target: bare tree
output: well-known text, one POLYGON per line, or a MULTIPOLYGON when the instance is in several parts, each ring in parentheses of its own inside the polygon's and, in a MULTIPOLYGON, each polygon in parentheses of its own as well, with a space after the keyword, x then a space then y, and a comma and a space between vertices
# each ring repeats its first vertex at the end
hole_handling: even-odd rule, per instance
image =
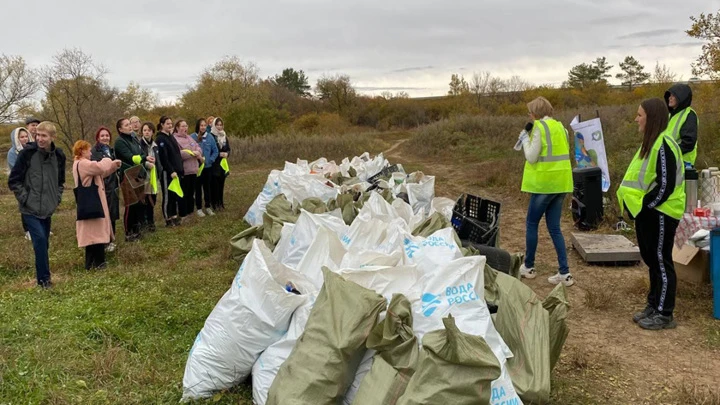
POLYGON ((66 49, 53 57, 53 62, 41 71, 41 83, 46 95, 42 103, 44 117, 57 124, 61 133, 60 140, 67 148, 71 148, 75 141, 82 139, 91 139, 94 133, 100 125, 108 125, 121 117, 123 112, 117 101, 117 90, 109 87, 105 80, 107 71, 105 67, 95 63, 90 55, 84 53, 79 49, 66 49))
POLYGON ((673 83, 676 80, 677 74, 671 71, 665 64, 661 65, 656 60, 656 63, 652 77, 651 81, 654 83, 665 84, 673 83))
POLYGON ((3 54, 0 57, 0 123, 12 122, 19 119, 19 114, 23 108, 27 107, 29 98, 37 91, 38 87, 36 72, 29 68, 23 58, 19 56, 7 56, 3 54))
POLYGON ((491 73, 488 71, 484 71, 479 73, 475 72, 472 77, 471 81, 470 90, 474 97, 478 106, 481 106, 481 102, 483 97, 488 93, 489 84, 492 79, 491 73))

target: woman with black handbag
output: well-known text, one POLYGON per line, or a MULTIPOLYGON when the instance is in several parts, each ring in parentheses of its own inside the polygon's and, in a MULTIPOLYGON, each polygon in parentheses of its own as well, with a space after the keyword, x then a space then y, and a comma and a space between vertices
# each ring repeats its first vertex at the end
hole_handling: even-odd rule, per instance
POLYGON ((80 140, 75 143, 73 148, 74 160, 72 172, 75 183, 75 195, 77 207, 76 233, 79 247, 85 247, 86 255, 85 266, 87 270, 94 268, 100 269, 106 267, 105 256, 105 246, 114 240, 114 234, 112 230, 110 213, 106 196, 104 178, 114 174, 121 167, 121 161, 104 158, 99 162, 91 160, 91 145, 86 141, 80 140))
MULTIPOLYGON (((119 177, 117 172, 108 176, 104 180, 106 197, 108 205, 112 230, 114 235, 116 232, 116 221, 120 218, 119 213, 119 177)), ((101 162, 104 158, 108 158, 112 160, 116 160, 114 148, 111 146, 112 136, 110 130, 102 125, 95 134, 96 143, 90 152, 92 153, 91 160, 101 162)), ((113 252, 116 247, 115 243, 110 242, 106 248, 106 252, 113 252)))

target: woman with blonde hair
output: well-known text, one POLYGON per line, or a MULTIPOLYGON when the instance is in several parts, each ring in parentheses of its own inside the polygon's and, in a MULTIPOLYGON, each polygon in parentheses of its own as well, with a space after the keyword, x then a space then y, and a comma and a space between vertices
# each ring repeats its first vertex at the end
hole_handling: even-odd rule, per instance
POLYGON ((530 194, 530 201, 526 221, 526 245, 525 260, 520 270, 521 276, 530 279, 535 278, 534 262, 538 241, 538 228, 540 220, 545 216, 547 225, 558 259, 558 273, 548 278, 548 282, 555 284, 574 285, 574 280, 569 271, 566 248, 560 225, 564 197, 573 191, 572 170, 569 157, 568 133, 562 123, 552 118, 553 108, 549 101, 543 97, 539 97, 527 104, 531 121, 520 134, 519 139, 526 158, 521 190, 530 194))
POLYGON ((72 171, 75 184, 75 188, 93 189, 97 194, 76 192, 77 205, 80 207, 95 203, 98 199, 102 206, 103 216, 99 218, 81 219, 76 220, 76 234, 78 242, 78 247, 85 247, 85 269, 97 268, 101 269, 106 266, 105 257, 105 247, 114 240, 114 234, 112 230, 110 213, 106 196, 104 178, 115 174, 122 164, 120 160, 112 160, 106 157, 99 161, 92 161, 91 144, 81 139, 74 144, 73 149, 74 161, 72 171))

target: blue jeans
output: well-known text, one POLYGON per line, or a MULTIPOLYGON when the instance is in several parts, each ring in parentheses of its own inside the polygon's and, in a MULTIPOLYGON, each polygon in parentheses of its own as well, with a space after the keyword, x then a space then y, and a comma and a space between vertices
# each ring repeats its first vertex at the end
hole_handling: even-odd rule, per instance
POLYGON ((526 223, 526 244, 525 267, 530 268, 534 267, 535 257, 538 241, 538 228, 541 218, 545 215, 547 227, 555 248, 558 259, 559 269, 560 274, 568 274, 569 272, 565 242, 561 231, 560 224, 562 209, 565 193, 559 194, 531 194, 526 223))
POLYGON ((26 224, 31 236, 35 255, 36 276, 38 285, 42 285, 49 282, 51 277, 49 263, 49 236, 51 225, 51 217, 42 219, 32 215, 22 214, 23 221, 26 224))

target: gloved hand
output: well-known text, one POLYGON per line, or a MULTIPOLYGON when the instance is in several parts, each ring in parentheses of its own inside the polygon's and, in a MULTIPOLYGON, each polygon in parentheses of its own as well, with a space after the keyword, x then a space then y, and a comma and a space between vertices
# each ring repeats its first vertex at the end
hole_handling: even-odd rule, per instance
POLYGON ((529 135, 527 131, 523 130, 520 134, 518 138, 518 140, 514 147, 515 151, 520 151, 524 142, 529 141, 529 135))
POLYGON ((530 135, 528 132, 528 131, 523 130, 520 134, 518 138, 518 141, 524 143, 525 141, 529 141, 530 135))

